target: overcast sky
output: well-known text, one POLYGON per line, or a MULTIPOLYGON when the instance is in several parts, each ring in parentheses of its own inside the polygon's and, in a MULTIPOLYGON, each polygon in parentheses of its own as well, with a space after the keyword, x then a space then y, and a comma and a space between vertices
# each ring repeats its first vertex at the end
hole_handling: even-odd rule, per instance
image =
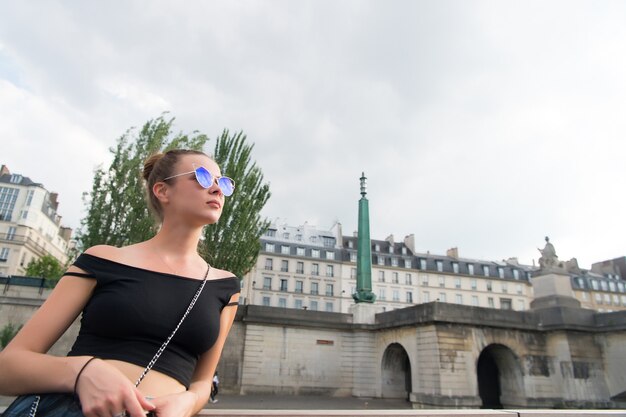
POLYGON ((66 225, 76 228, 84 214, 81 194, 90 189, 95 166, 110 163, 109 147, 130 127, 137 127, 167 111, 176 118, 175 131, 200 131, 215 139, 224 128, 244 132, 255 145, 254 157, 271 186, 272 196, 263 213, 296 226, 307 222, 327 230, 338 220, 347 236, 356 230, 360 172, 368 176, 372 239, 415 234, 417 251, 444 254, 447 248, 458 247, 461 257, 495 260, 514 257, 527 264, 537 260, 547 234, 562 261, 574 257, 587 269, 594 262, 626 255, 626 1, 288 1, 124 1, 4 1, 0 6, 0 163, 60 194, 60 212, 66 225))

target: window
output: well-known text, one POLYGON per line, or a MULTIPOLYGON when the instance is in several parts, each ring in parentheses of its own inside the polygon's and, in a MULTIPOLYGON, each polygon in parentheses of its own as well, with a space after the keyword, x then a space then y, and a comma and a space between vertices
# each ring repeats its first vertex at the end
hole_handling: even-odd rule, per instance
POLYGON ((445 276, 440 275, 439 278, 439 286, 443 288, 445 288, 445 276))
POLYGON ((405 276, 405 284, 408 285, 412 285, 412 277, 410 273, 407 273, 405 276))
POLYGON ((588 302, 589 300, 589 294, 586 292, 582 292, 582 297, 583 301, 584 301, 588 302))
POLYGON ((500 278, 504 278, 504 269, 502 267, 498 267, 497 269, 498 271, 498 275, 500 278))
POLYGON ((427 303, 430 302, 430 293, 427 291, 425 291, 422 293, 423 303, 427 303))
POLYGON ((392 293, 392 297, 393 301, 399 301, 400 299, 399 295, 399 291, 397 290, 393 290, 392 293))
POLYGON ((447 302, 447 298, 446 293, 439 293, 439 296, 438 301, 443 302, 447 302))
POLYGON ((287 245, 282 245, 281 248, 281 253, 289 255, 290 253, 290 247, 287 245))
POLYGON ((394 252, 393 244, 390 244, 389 248, 388 249, 389 254, 393 254, 394 252))
POLYGON ((412 261, 409 259, 405 259, 404 262, 405 268, 410 269, 412 266, 412 261))
POLYGON ((319 274, 319 264, 315 263, 314 262, 311 266, 311 275, 318 276, 319 274))
POLYGON ((610 283, 609 281, 609 287, 610 291, 614 292, 616 291, 616 287, 615 282, 611 281, 610 283))
POLYGON ((468 273, 471 275, 474 275, 474 266, 473 264, 469 264, 467 265, 468 269, 468 273))
POLYGON ((294 307, 297 309, 302 309, 303 307, 303 301, 300 299, 296 299, 295 302, 294 307))
POLYGON ((622 295, 621 298, 621 302, 622 306, 626 306, 626 296, 622 295))
POLYGON ((475 279, 471 279, 470 281, 470 285, 472 290, 477 290, 477 280, 475 279))
POLYGON ((443 261, 439 260, 437 260, 436 263, 437 271, 442 272, 443 270, 443 261))
POLYGON ((286 279, 281 279, 280 282, 280 291, 286 292, 287 290, 288 292, 288 280, 286 279))
POLYGON ((324 247, 331 247, 335 246, 335 238, 333 237, 329 237, 326 236, 322 237, 324 247))
POLYGON ((495 308, 494 300, 493 297, 488 297, 488 307, 491 308, 495 308))
POLYGON ((597 293, 595 293, 595 300, 597 304, 602 304, 602 298, 601 294, 597 293))
POLYGON ((281 263, 281 272, 288 272, 288 260, 282 260, 281 263))
POLYGON ((606 281, 600 281, 601 287, 603 291, 608 291, 608 286, 606 281))
POLYGON ((0 261, 6 262, 8 258, 10 249, 5 247, 0 251, 0 261))
POLYGON ((381 282, 385 282, 385 272, 383 271, 379 271, 378 276, 378 281, 381 282))
POLYGON ((295 239, 296 237, 296 241, 302 241, 302 236, 303 238, 302 234, 296 234, 295 239))
POLYGON ((380 246, 379 244, 375 244, 374 249, 377 253, 378 252, 380 251, 380 246))
POLYGON ((326 284, 326 296, 333 296, 333 290, 334 285, 332 284, 326 284))
POLYGON ((455 278, 455 287, 456 289, 460 289, 461 287, 461 279, 459 278, 455 278))
POLYGON ((592 288, 595 290, 599 290, 598 282, 594 279, 592 279, 591 282, 592 288))
POLYGON ((354 244, 352 240, 349 240, 348 243, 348 248, 353 248, 354 244))
POLYGON ((333 310, 334 306, 332 302, 326 302, 326 312, 333 312, 333 310))
POLYGON ((503 294, 504 293, 508 293, 508 286, 506 282, 502 282, 501 286, 503 294))
POLYGON ((267 290, 271 290, 271 284, 272 278, 270 277, 264 277, 264 280, 263 289, 267 290))
POLYGON ((399 274, 397 272, 393 272, 392 275, 392 282, 397 284, 398 282, 399 284, 399 274))
POLYGON ((311 236, 309 239, 311 243, 317 243, 317 236, 311 236))
POLYGON ((519 271, 517 269, 513 269, 513 275, 514 279, 519 280, 519 271))
POLYGON ((412 293, 411 291, 407 291, 406 294, 406 302, 409 303, 413 303, 413 298, 412 293))
POLYGON ((273 259, 271 258, 266 258, 265 263, 265 270, 273 270, 273 259))
POLYGON ((492 291, 492 283, 493 282, 489 281, 484 282, 486 283, 486 290, 490 292, 492 291))
POLYGON ((455 300, 457 304, 463 304, 463 298, 462 294, 456 294, 455 296, 455 300))
POLYGON ((459 264, 457 262, 453 262, 452 264, 453 270, 453 272, 458 274, 459 272, 459 264))
POLYGON ((524 311, 525 309, 525 301, 520 299, 518 299, 518 311, 524 311))
POLYGON ((420 269, 422 270, 426 270, 427 268, 427 264, 426 259, 422 259, 418 260, 420 261, 420 269))
POLYGON ((355 252, 350 252, 350 262, 356 262, 357 260, 357 253, 355 252))
POLYGON ((312 257, 315 258, 320 258, 320 250, 314 249, 312 249, 311 254, 312 257))
POLYGON ((523 291, 522 289, 522 285, 521 284, 517 284, 516 287, 516 292, 518 295, 522 295, 523 291))
POLYGON ((286 308, 287 306, 286 299, 284 298, 279 298, 279 301, 278 306, 282 308, 286 308))
POLYGON ((305 256, 305 248, 301 247, 297 247, 296 252, 298 256, 305 256))
POLYGON ((618 282, 617 287, 618 285, 618 290, 619 292, 623 292, 625 291, 625 287, 623 282, 618 282))
POLYGON ((398 267, 398 259, 393 257, 391 259, 391 265, 395 267, 398 267))
POLYGON ((326 276, 329 277, 334 277, 334 266, 332 265, 327 265, 326 270, 326 276))
POLYGON ((24 266, 26 263, 26 255, 28 254, 24 253, 23 254, 20 262, 20 266, 24 266))
POLYGON ((275 250, 275 245, 271 243, 267 243, 266 242, 265 247, 266 252, 274 252, 275 250))
POLYGON ((357 275, 357 269, 355 268, 351 268, 351 279, 356 279, 357 275))
POLYGON ((335 253, 332 251, 326 251, 326 259, 330 260, 334 260, 335 258, 335 253))
POLYGON ((311 285, 311 294, 314 295, 318 295, 319 293, 319 289, 318 291, 319 284, 316 282, 312 282, 311 285))
POLYGON ((12 226, 10 227, 9 228, 6 237, 7 240, 14 240, 14 239, 16 232, 16 227, 12 226))
POLYGON ((270 297, 266 296, 264 296, 262 302, 263 306, 270 306, 270 297))
POLYGON ((512 310, 512 306, 511 299, 505 298, 501 298, 500 301, 500 308, 503 310, 512 310))
POLYGON ((290 235, 288 232, 284 232, 283 234, 283 238, 285 239, 289 239, 290 235))
POLYGON ((474 306, 478 307, 479 305, 479 303, 478 296, 472 296, 472 306, 474 306))
POLYGON ((381 300, 386 300, 386 295, 385 290, 384 288, 380 288, 379 291, 379 297, 377 297, 381 300))
POLYGON ((304 263, 300 261, 298 263, 297 261, 296 273, 299 274, 304 274, 304 263))
POLYGON ((299 280, 296 281, 295 292, 298 293, 302 293, 303 291, 303 281, 299 280))
POLYGON ((317 311, 318 309, 318 301, 311 301, 310 304, 310 309, 313 311, 317 311))
POLYGON ((485 265, 483 265, 483 272, 484 276, 488 276, 490 275, 489 270, 489 266, 485 265))
POLYGON ((10 188, 6 187, 0 187, 0 221, 11 221, 12 216, 16 201, 19 193, 19 189, 10 188))
POLYGON ((31 205, 34 194, 34 190, 29 190, 27 194, 26 204, 24 205, 29 206, 31 205))
POLYGON ((407 249, 404 245, 401 249, 401 251, 402 255, 406 255, 407 253, 407 249))
POLYGON ((268 229, 265 234, 269 237, 275 237, 276 235, 276 230, 274 229, 268 229))
POLYGON ((421 275, 422 286, 429 286, 429 276, 426 274, 422 274, 424 275, 421 275))
POLYGON ((384 257, 379 255, 377 260, 377 264, 380 265, 385 265, 385 261, 384 257))

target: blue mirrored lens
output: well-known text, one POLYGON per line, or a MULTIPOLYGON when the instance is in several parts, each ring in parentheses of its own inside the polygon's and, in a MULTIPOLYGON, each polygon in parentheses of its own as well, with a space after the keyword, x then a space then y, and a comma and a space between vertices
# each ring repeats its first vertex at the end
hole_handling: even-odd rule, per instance
POLYGON ((234 190, 234 185, 231 179, 227 177, 222 177, 218 180, 218 184, 220 188, 225 196, 230 196, 233 194, 234 190))
POLYGON ((199 184, 204 188, 210 188, 213 183, 213 178, 211 174, 207 169, 203 167, 198 167, 195 171, 196 178, 199 184))

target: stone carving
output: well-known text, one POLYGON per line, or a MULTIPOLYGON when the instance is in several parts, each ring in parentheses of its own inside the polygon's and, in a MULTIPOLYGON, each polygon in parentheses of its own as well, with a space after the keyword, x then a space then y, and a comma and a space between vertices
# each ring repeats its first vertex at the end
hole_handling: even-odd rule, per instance
POLYGON ((540 271, 565 271, 563 263, 559 261, 553 244, 549 242, 549 237, 546 236, 545 239, 546 243, 543 249, 538 248, 541 254, 539 261, 540 271))

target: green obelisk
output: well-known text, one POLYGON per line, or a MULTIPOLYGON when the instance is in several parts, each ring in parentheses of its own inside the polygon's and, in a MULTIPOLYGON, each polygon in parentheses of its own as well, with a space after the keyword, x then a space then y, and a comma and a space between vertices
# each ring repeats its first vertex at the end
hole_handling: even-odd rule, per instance
POLYGON ((358 224, 357 262, 357 291, 353 296, 356 303, 374 303, 376 297, 372 290, 372 285, 371 272, 372 268, 371 259, 371 248, 369 224, 369 205, 366 196, 366 178, 363 172, 360 181, 360 186, 361 198, 359 201, 358 224))

